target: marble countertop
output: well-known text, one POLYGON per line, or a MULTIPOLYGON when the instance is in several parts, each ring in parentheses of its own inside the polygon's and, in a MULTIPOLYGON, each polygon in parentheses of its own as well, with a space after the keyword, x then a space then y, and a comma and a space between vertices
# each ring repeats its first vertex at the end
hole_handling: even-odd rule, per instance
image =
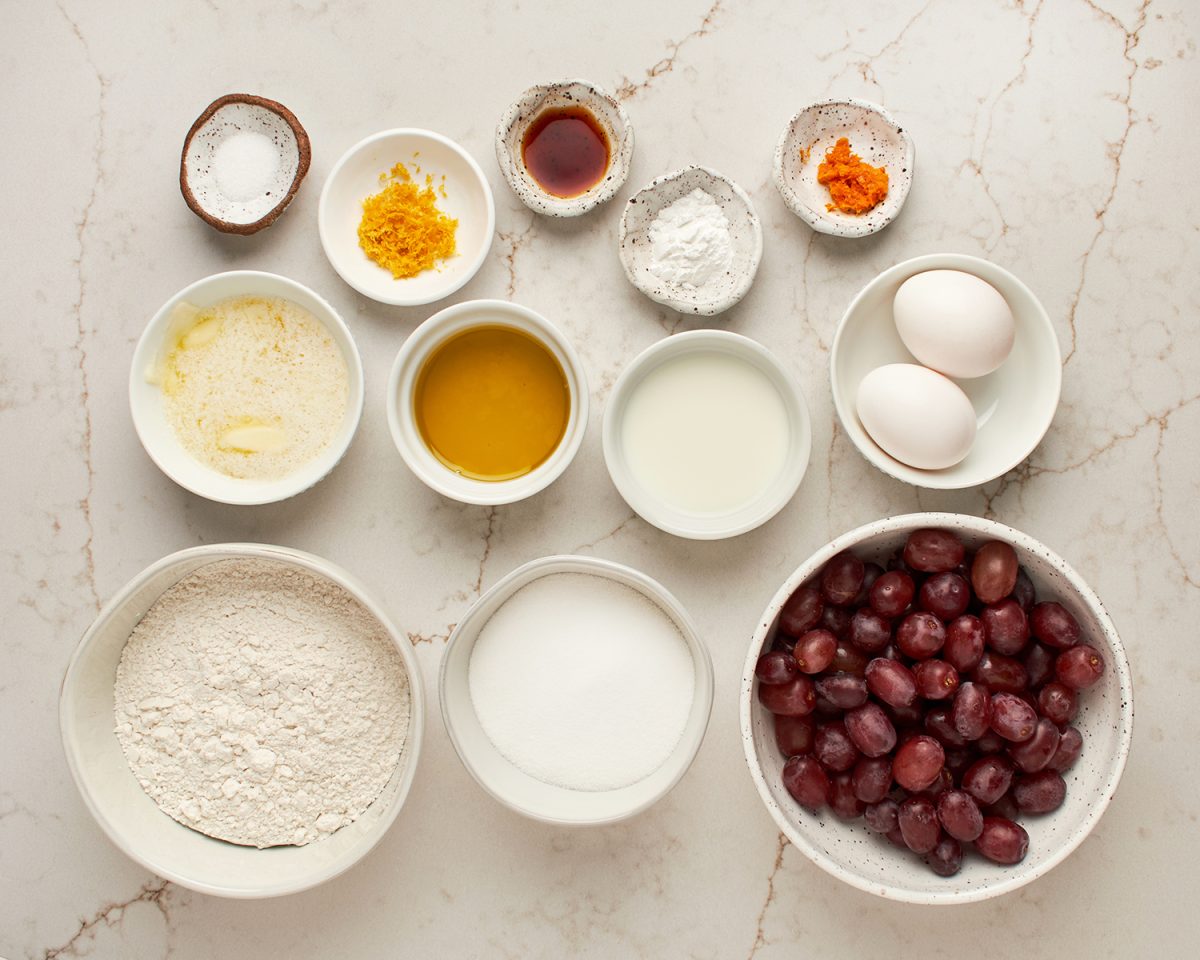
POLYGON ((586 8, 567 2, 128 2, 118 6, 62 0, 5 5, 0 213, 3 263, 0 387, 4 664, 0 674, 0 957, 16 958, 503 957, 957 957, 960 938, 997 957, 1017 937, 1023 957, 1192 957, 1200 937, 1200 825, 1196 628, 1200 621, 1200 327, 1197 6, 1192 0, 864 0, 860 3, 609 0, 586 8), (318 889, 273 901, 232 902, 192 893, 147 874, 108 843, 71 784, 59 739, 56 701, 68 656, 103 601, 149 562, 186 545, 232 540, 280 542, 328 557, 367 581, 412 639, 431 691, 446 634, 478 594, 516 565, 545 553, 582 552, 629 563, 666 583, 701 624, 717 670, 712 725, 692 770, 665 800, 631 822, 601 829, 565 830, 523 820, 486 797, 460 766, 431 703, 424 752, 407 806, 381 844, 352 870, 318 889), (784 577, 831 536, 883 515, 936 508, 991 516, 1040 538, 1074 565, 1105 600, 1129 649, 1138 695, 1138 727, 1122 787, 1091 838, 1050 875, 1004 898, 950 910, 881 901, 840 883, 784 843, 756 795, 743 759, 736 713, 737 682, 754 620, 784 577), (591 425, 577 460, 553 487, 527 502, 488 510, 439 499, 406 469, 388 437, 383 400, 388 367, 407 333, 437 308, 387 308, 354 294, 325 262, 315 230, 319 188, 340 153, 366 134, 408 124, 452 136, 480 161, 496 194, 497 239, 479 275, 451 299, 506 297, 540 311, 575 339, 593 388, 591 425), (715 324, 761 340, 800 377, 814 420, 813 460, 795 500, 764 528, 727 542, 693 543, 662 534, 631 514, 603 469, 599 422, 615 376, 644 346, 698 323, 657 307, 626 283, 615 250, 622 201, 652 177, 694 161, 715 167, 747 188, 764 223, 765 257, 750 295, 715 324), (279 505, 241 509, 203 501, 167 481, 137 444, 125 390, 132 347, 149 315, 178 288, 208 273, 240 267, 276 270, 312 286, 343 312, 364 354, 368 404, 347 459, 316 489, 279 505), (1049 435, 1024 465, 980 489, 943 493, 911 489, 869 466, 834 423, 827 356, 834 327, 855 291, 886 266, 940 250, 990 257, 1024 279, 1053 317, 1065 360, 1062 402, 1049 435), (918 176, 900 219, 868 240, 819 237, 786 209, 770 180, 772 149, 788 117, 804 103, 835 94, 881 101, 913 132, 918 176), (507 188, 493 159, 493 125, 525 85, 566 74, 618 90, 638 132, 631 178, 614 202, 572 223, 534 217, 507 188), (313 138, 313 167, 293 206, 270 230, 249 239, 217 235, 187 210, 177 188, 178 152, 188 125, 212 98, 235 89, 279 99, 295 111, 313 138))

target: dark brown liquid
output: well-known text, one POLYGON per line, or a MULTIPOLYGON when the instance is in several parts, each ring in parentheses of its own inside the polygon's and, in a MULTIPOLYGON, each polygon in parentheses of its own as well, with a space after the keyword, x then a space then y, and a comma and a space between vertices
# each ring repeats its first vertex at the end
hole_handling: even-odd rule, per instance
POLYGON ((608 169, 610 154, 608 139, 595 117, 583 107, 549 108, 537 116, 526 131, 522 145, 524 163, 534 180, 549 193, 567 199, 582 194, 599 182, 608 169))

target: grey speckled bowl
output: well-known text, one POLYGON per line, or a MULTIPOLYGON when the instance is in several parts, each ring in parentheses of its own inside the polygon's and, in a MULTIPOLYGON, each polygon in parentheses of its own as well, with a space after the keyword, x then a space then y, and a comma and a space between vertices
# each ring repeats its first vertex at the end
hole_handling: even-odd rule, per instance
POLYGON ((634 286, 653 300, 681 313, 709 316, 725 311, 738 302, 751 287, 762 256, 763 241, 761 224, 749 197, 741 187, 720 173, 702 166, 691 166, 655 179, 628 201, 621 220, 619 235, 619 255, 627 277, 634 286), (649 228, 662 209, 697 188, 704 190, 716 201, 729 221, 733 258, 730 271, 709 287, 700 291, 664 281, 650 271, 651 253, 649 228))
POLYGON ((803 853, 824 870, 855 887, 886 898, 924 904, 951 904, 979 901, 1010 892, 1048 872, 1079 846, 1100 818, 1117 788, 1130 748, 1133 719, 1133 692, 1129 665, 1115 627, 1097 596, 1071 567, 1047 547, 1025 534, 993 521, 967 515, 924 513, 882 519, 835 538, 800 565, 775 595, 758 622, 745 664, 740 696, 740 715, 746 759, 760 796, 781 831, 803 853), (1080 711, 1074 722, 1084 737, 1082 754, 1065 776, 1067 791, 1063 805, 1052 814, 1021 818, 1030 838, 1027 856, 1020 864, 1006 867, 993 864, 972 852, 965 854, 961 872, 950 878, 937 877, 914 854, 894 848, 886 839, 868 830, 864 821, 840 821, 827 810, 816 815, 801 808, 782 786, 781 773, 785 760, 775 743, 771 715, 758 703, 755 662, 774 640, 780 611, 795 588, 811 579, 834 554, 849 548, 865 560, 883 561, 902 547, 910 531, 927 526, 952 530, 972 549, 993 538, 1010 543, 1037 590, 1038 600, 1056 599, 1078 619, 1085 640, 1102 652, 1107 667, 1101 682, 1080 696, 1080 711))
POLYGON ((634 143, 633 128, 623 107, 614 96, 585 81, 576 79, 560 81, 531 87, 509 106, 497 127, 495 143, 498 164, 505 178, 519 199, 537 213, 557 217, 574 217, 587 212, 611 199, 624 183, 629 173, 634 143), (584 193, 574 197, 564 198, 547 193, 531 176, 522 158, 522 142, 526 130, 543 110, 580 105, 590 111, 608 136, 610 151, 609 167, 603 179, 584 193))
POLYGON ((811 104, 794 115, 781 135, 774 157, 774 179, 786 205, 816 231, 842 237, 863 237, 878 231, 895 219, 907 198, 914 172, 915 147, 910 136, 883 107, 866 101, 854 99, 833 99, 811 104), (830 199, 828 188, 817 182, 817 171, 826 154, 841 136, 848 138, 852 152, 861 156, 865 163, 885 168, 889 179, 887 196, 874 208, 864 214, 848 214, 827 208, 830 199))

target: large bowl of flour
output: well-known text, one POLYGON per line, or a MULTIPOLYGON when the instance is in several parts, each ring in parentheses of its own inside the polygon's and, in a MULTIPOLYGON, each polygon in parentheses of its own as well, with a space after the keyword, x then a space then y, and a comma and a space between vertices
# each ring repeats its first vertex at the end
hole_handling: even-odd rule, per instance
POLYGON ((297 892, 331 879, 351 867, 377 844, 399 813, 413 780, 423 734, 424 698, 421 675, 410 644, 383 609, 353 577, 321 558, 282 547, 257 544, 222 544, 185 549, 151 565, 116 594, 83 637, 68 667, 60 702, 60 724, 68 764, 86 805, 107 835, 126 854, 152 872, 192 890, 233 898, 263 898, 297 892))

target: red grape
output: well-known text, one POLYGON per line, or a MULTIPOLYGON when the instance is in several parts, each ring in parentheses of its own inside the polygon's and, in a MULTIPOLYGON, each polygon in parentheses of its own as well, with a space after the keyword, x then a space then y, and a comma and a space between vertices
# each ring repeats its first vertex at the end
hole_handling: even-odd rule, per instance
POLYGON ((927 528, 914 531, 907 538, 903 552, 903 560, 908 567, 915 570, 932 573, 952 571, 963 561, 965 552, 963 545, 954 534, 944 530, 927 528))
POLYGON ((987 686, 993 693, 998 692, 1019 693, 1027 688, 1029 679, 1024 665, 1017 659, 986 650, 970 677, 973 681, 987 686))
POLYGON ((889 753, 896 745, 897 737, 896 730, 883 710, 878 704, 869 702, 847 712, 844 719, 845 727, 853 743, 866 757, 873 758, 889 753))
POLYGON ((797 638, 793 652, 798 669, 805 674, 817 674, 828 668, 836 653, 838 641, 834 634, 825 629, 814 629, 804 633, 797 638))
POLYGON ((1055 670, 1058 681, 1077 691, 1088 689, 1101 679, 1105 669, 1105 664, 1098 651, 1086 644, 1079 644, 1066 650, 1057 657, 1055 664, 1055 670))
POLYGON ((979 759, 966 770, 961 779, 961 787, 982 804, 989 805, 997 802, 1010 788, 1014 774, 1014 768, 1011 762, 1003 756, 993 754, 979 759))
POLYGON ((965 613, 970 601, 970 591, 967 581, 957 573, 945 572, 930 576, 921 586, 919 592, 919 608, 933 614, 944 621, 949 621, 965 613))
POLYGON ((937 814, 942 826, 950 836, 962 841, 974 841, 982 831, 983 818, 975 799, 968 793, 962 790, 951 789, 942 793, 937 799, 937 814))
POLYGON ((865 575, 865 566, 862 560, 850 551, 843 551, 829 560, 823 570, 820 582, 820 591, 823 599, 830 604, 842 606, 852 603, 862 588, 865 575))
POLYGON ((1081 633, 1080 626, 1074 617, 1059 603, 1051 601, 1034 604, 1030 617, 1032 634, 1048 646, 1061 650, 1072 647, 1079 642, 1081 633))
POLYGON ((921 734, 913 737, 898 748, 893 759, 893 776, 899 785, 910 791, 924 790, 934 782, 943 767, 945 754, 942 746, 935 738, 921 734))
POLYGON ((782 783, 794 799, 803 806, 812 810, 818 810, 829 802, 831 786, 829 778, 818 762, 810 756, 797 756, 789 759, 782 769, 782 783))
POLYGON ((851 613, 850 608, 827 605, 823 609, 818 625, 834 634, 839 639, 844 638, 848 629, 851 613))
POLYGON ((882 616, 890 619, 900 616, 909 606, 913 599, 916 589, 914 581, 910 575, 901 571, 889 571, 879 576, 869 591, 869 602, 872 609, 882 616))
POLYGON ((792 655, 779 651, 770 651, 760 657, 756 664, 755 673, 762 684, 780 684, 788 682, 794 678, 797 672, 797 664, 792 655))
POLYGON ((818 679, 815 683, 817 694, 834 706, 842 710, 849 710, 864 704, 867 699, 867 683, 861 676, 845 673, 835 673, 818 679))
POLYGON ((1001 692, 992 695, 992 716, 990 724, 992 730, 1008 741, 1021 742, 1031 738, 1037 725, 1037 716, 1033 708, 1019 697, 1011 693, 1001 692))
POLYGON ((975 843, 976 850, 988 859, 998 864, 1009 865, 1020 862, 1026 855, 1029 837, 1026 831, 1010 819, 990 816, 984 818, 982 831, 975 843))
POLYGON ((943 836, 934 848, 925 857, 925 861, 932 871, 941 877, 949 877, 958 873, 961 868, 963 854, 960 843, 951 837, 943 836))
POLYGON ((874 804, 869 804, 864 812, 864 815, 868 828, 877 833, 886 834, 899 828, 897 818, 899 805, 897 801, 885 798, 874 804))
POLYGON ((1026 669, 1028 680, 1028 686, 1033 689, 1037 689, 1054 676, 1054 669, 1055 653, 1041 643, 1036 642, 1031 644, 1024 656, 1022 662, 1026 669))
POLYGON ((1008 598, 984 607, 979 615, 984 627, 987 646, 997 653, 1007 656, 1015 656, 1025 648, 1029 639, 1029 628, 1026 614, 1015 600, 1008 598))
POLYGON ((856 763, 852 773, 852 782, 855 794, 863 803, 876 804, 884 800, 892 787, 892 765, 889 757, 882 756, 878 757, 862 757, 856 763))
POLYGON ((898 813, 898 824, 905 843, 909 849, 918 854, 924 854, 933 850, 942 835, 933 800, 926 796, 918 794, 907 798, 900 803, 898 813))
POLYGON ((802 585, 794 591, 785 603, 780 613, 780 625, 785 632, 793 636, 798 636, 815 626, 820 619, 824 603, 818 591, 809 585, 802 585))
POLYGON ((924 718, 924 726, 927 732, 934 737, 945 747, 965 747, 968 742, 957 730, 950 718, 949 711, 942 708, 927 711, 924 718))
POLYGON ((868 607, 858 609, 851 617, 847 631, 847 639, 859 650, 868 653, 878 653, 888 646, 891 639, 891 627, 889 621, 868 607))
POLYGON ((1051 812, 1061 806, 1065 797, 1066 785, 1060 774, 1052 770, 1042 770, 1017 779, 1013 787, 1012 794, 1020 811, 1029 814, 1042 814, 1051 812))
POLYGON ((966 673, 975 669, 984 653, 985 647, 985 634, 983 624, 976 616, 964 615, 953 620, 946 628, 946 636, 942 654, 945 660, 961 673, 966 673))
POLYGON ((1062 774, 1070 769, 1077 760, 1082 748, 1082 737, 1078 729, 1073 726, 1068 726, 1061 734, 1058 748, 1046 768, 1062 774))
POLYGON ((812 680, 803 675, 797 675, 787 684, 758 684, 758 697, 763 706, 775 714, 791 716, 806 716, 812 712, 816 702, 815 688, 812 680))
POLYGON ((851 820, 856 819, 864 813, 866 804, 856 796, 853 786, 851 774, 847 773, 841 773, 831 778, 830 805, 835 815, 844 820, 851 820))
POLYGON ((1056 681, 1052 681, 1044 686, 1038 693, 1038 709, 1041 714, 1058 725, 1068 724, 1076 715, 1078 711, 1078 694, 1069 687, 1056 681))
POLYGON ((1032 582, 1023 567, 1019 567, 1012 595, 1022 607, 1028 615, 1035 601, 1035 591, 1032 582))
POLYGON ((870 588, 878 578, 884 572, 882 567, 878 564, 873 562, 866 562, 864 565, 864 572, 863 585, 853 602, 853 606, 857 608, 861 608, 868 605, 868 597, 870 588))
POLYGON ((945 627, 937 617, 927 612, 914 612, 907 615, 900 623, 896 631, 896 643, 903 654, 915 659, 923 659, 931 656, 941 649, 945 640, 945 627))
POLYGON ((1020 815, 1020 811, 1010 790, 995 803, 983 809, 985 816, 999 817, 1015 821, 1020 815))
POLYGON ((836 648, 834 657, 828 668, 838 672, 848 673, 858 676, 864 676, 868 660, 867 656, 861 652, 848 642, 839 641, 836 648))
POLYGON ((986 733, 989 728, 991 716, 991 702, 987 688, 973 682, 965 682, 958 687, 949 718, 960 736, 969 741, 976 741, 986 733))
POLYGON ((860 755, 841 720, 818 725, 815 733, 813 754, 828 771, 839 773, 851 770, 860 755))
POLYGON ((1060 738, 1060 734, 1056 725, 1047 718, 1038 720, 1032 736, 1023 742, 1010 746, 1008 750, 1009 755, 1023 772, 1032 773, 1044 768, 1056 752, 1060 738))
POLYGON ((916 680, 911 670, 899 661, 882 658, 875 658, 869 662, 865 672, 865 678, 869 691, 886 704, 895 707, 906 707, 913 704, 917 695, 916 680))
POLYGON ((786 758, 811 752, 814 736, 814 725, 810 717, 797 717, 774 715, 774 732, 777 745, 786 758))
POLYGON ((928 700, 941 700, 953 696, 959 685, 959 676, 954 667, 942 660, 932 659, 919 662, 913 668, 919 695, 928 700))
POLYGON ((1018 569, 1018 561, 1015 551, 1009 544, 999 541, 989 541, 981 546, 976 552, 971 566, 971 582, 976 596, 983 604, 992 604, 1010 595, 1016 584, 1018 569))

